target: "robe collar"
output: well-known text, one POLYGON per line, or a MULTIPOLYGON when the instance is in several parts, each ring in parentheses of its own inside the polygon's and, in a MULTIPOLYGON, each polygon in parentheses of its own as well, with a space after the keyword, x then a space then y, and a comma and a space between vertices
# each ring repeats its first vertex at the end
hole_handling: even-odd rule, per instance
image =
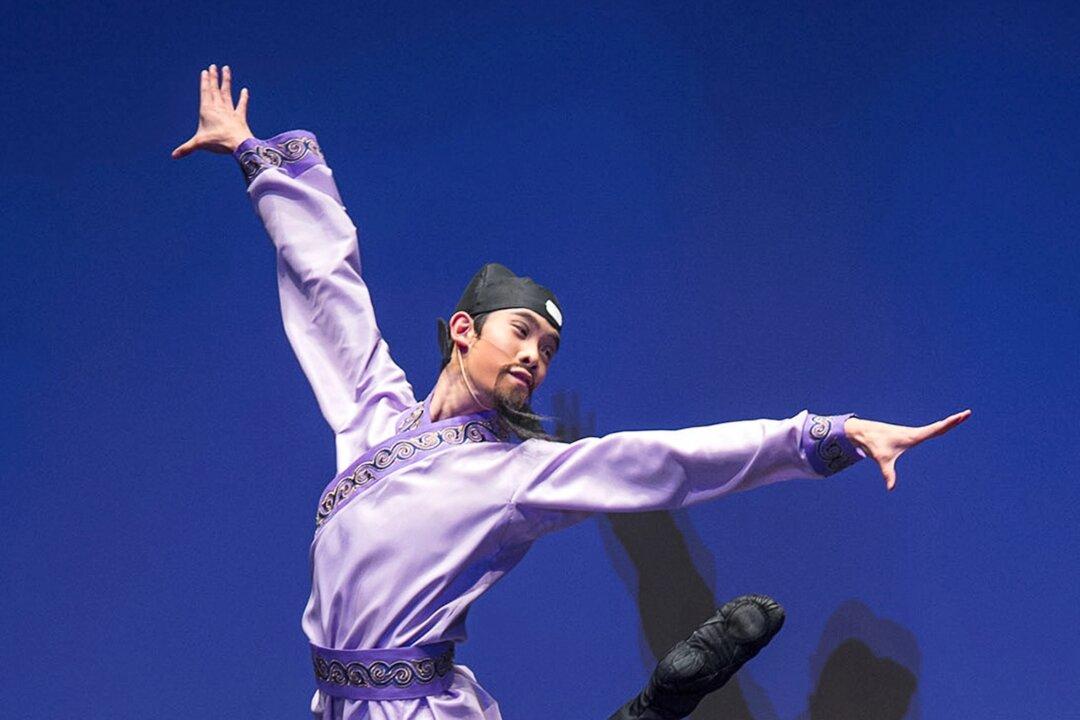
POLYGON ((434 392, 433 388, 422 403, 418 404, 405 414, 397 424, 396 429, 398 434, 415 430, 431 430, 453 425, 461 425, 473 421, 484 421, 498 428, 498 412, 494 409, 476 413, 458 415, 441 419, 437 421, 432 421, 430 406, 434 392))

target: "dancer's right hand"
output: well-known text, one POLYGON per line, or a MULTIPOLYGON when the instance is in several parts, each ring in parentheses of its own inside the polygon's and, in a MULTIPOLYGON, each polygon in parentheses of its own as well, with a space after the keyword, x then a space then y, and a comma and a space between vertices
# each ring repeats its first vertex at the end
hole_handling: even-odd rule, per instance
POLYGON ((233 106, 231 92, 231 71, 227 65, 222 68, 220 87, 217 66, 212 64, 209 68, 201 71, 199 118, 197 130, 190 139, 173 150, 172 157, 178 159, 200 149, 222 154, 232 153, 241 142, 253 136, 246 120, 249 93, 246 87, 241 90, 237 104, 233 106))

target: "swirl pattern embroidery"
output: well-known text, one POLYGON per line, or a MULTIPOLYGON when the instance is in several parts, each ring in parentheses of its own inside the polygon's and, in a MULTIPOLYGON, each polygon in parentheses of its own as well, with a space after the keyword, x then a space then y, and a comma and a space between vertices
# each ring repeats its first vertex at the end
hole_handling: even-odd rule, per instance
POLYGON ((421 418, 423 414, 424 406, 421 402, 407 415, 400 420, 396 430, 400 433, 412 430, 419 426, 421 418))
POLYGON ((318 680, 340 686, 383 688, 392 685, 402 689, 413 684, 429 683, 436 677, 443 677, 453 669, 454 649, 452 645, 447 651, 437 657, 420 660, 375 661, 368 664, 357 662, 343 663, 338 660, 328 660, 317 655, 313 657, 314 672, 318 680))
POLYGON ((500 439, 500 435, 492 426, 480 421, 471 421, 463 425, 451 426, 423 433, 414 437, 398 440, 375 451, 368 460, 357 465, 350 474, 344 477, 321 499, 316 516, 316 528, 321 527, 345 501, 361 488, 366 486, 383 475, 390 468, 399 462, 407 460, 419 453, 425 453, 446 445, 457 445, 470 442, 488 442, 500 439))
POLYGON ((242 153, 238 159, 239 164, 244 175, 246 183, 250 184, 258 174, 270 167, 281 167, 287 164, 299 162, 310 155, 315 157, 319 162, 325 159, 315 138, 306 136, 297 136, 276 144, 260 144, 242 153))
POLYGON ((839 441, 836 433, 832 433, 833 423, 829 417, 813 415, 811 419, 812 423, 808 433, 815 442, 813 452, 821 460, 831 473, 837 472, 853 464, 861 458, 847 454, 839 441))

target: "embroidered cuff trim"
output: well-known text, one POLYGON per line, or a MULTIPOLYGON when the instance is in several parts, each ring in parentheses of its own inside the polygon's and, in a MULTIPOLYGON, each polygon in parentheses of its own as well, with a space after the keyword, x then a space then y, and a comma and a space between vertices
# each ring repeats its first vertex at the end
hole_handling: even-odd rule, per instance
POLYGON ((271 167, 281 168, 291 177, 296 177, 317 164, 325 164, 325 159, 314 135, 307 130, 294 130, 274 136, 268 140, 250 138, 241 143, 233 153, 248 185, 261 173, 271 167))
POLYGON ((849 440, 844 430, 844 422, 851 417, 857 417, 853 412, 844 415, 826 416, 810 414, 804 424, 802 440, 806 454, 811 465, 818 474, 828 476, 846 468, 863 458, 866 455, 849 440))

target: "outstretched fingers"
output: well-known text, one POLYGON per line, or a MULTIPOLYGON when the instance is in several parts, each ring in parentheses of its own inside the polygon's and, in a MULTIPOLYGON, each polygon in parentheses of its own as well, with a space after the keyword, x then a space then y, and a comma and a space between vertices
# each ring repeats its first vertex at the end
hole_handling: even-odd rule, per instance
POLYGON ((248 92, 246 88, 242 89, 238 103, 234 108, 232 100, 232 87, 231 68, 226 65, 219 70, 215 63, 200 71, 200 101, 198 125, 196 132, 190 139, 173 149, 171 156, 176 160, 201 149, 216 153, 228 152, 235 147, 235 138, 239 135, 250 136, 250 130, 247 126, 246 117, 248 102, 248 92))
POLYGON ((229 108, 233 107, 232 102, 231 79, 231 69, 226 64, 222 69, 221 99, 226 103, 229 108))
POLYGON ((942 435, 963 422, 971 415, 971 410, 967 409, 934 423, 916 428, 895 427, 899 433, 895 437, 891 450, 875 456, 886 483, 887 490, 891 491, 895 488, 897 480, 895 466, 896 461, 902 453, 928 439, 942 435))
POLYGON ((212 64, 209 66, 210 88, 210 100, 213 105, 220 101, 220 83, 218 71, 216 64, 212 64))
POLYGON ((971 414, 971 410, 967 409, 937 422, 922 427, 919 430, 918 442, 941 435, 965 421, 971 414))
POLYGON ((205 69, 200 72, 200 108, 208 107, 211 101, 210 96, 211 88, 209 71, 205 69))

